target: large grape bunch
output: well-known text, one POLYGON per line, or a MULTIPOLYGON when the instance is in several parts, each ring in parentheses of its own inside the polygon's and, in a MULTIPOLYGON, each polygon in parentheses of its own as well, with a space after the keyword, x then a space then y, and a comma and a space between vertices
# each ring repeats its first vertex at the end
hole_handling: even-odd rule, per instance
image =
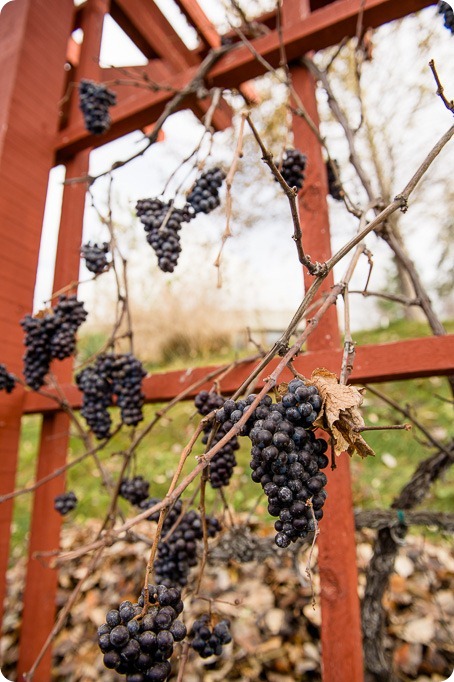
POLYGON ((111 125, 111 120, 109 111, 111 106, 115 105, 117 101, 115 93, 107 88, 104 84, 85 79, 80 81, 79 90, 79 105, 83 115, 86 129, 92 134, 99 135, 107 131, 111 125))
POLYGON ((24 342, 27 350, 24 356, 24 375, 27 385, 36 391, 43 386, 46 376, 49 371, 51 360, 56 359, 62 360, 74 354, 76 347, 76 332, 87 316, 87 312, 84 308, 83 303, 77 300, 75 295, 67 296, 62 294, 53 310, 43 313, 38 316, 26 315, 20 323, 25 333, 24 342))
POLYGON ((111 419, 108 409, 113 403, 113 395, 117 396, 117 405, 120 409, 121 420, 123 424, 135 426, 143 419, 143 410, 144 396, 142 390, 142 379, 146 374, 141 362, 130 353, 125 354, 100 354, 96 359, 93 365, 88 366, 76 375, 76 382, 83 395, 83 399, 81 413, 86 420, 88 425, 98 439, 107 438, 110 432, 111 419))
POLYGON ((98 275, 106 271, 110 265, 106 255, 109 253, 109 244, 105 241, 101 246, 96 243, 86 242, 88 243, 82 245, 81 250, 81 256, 84 258, 86 267, 91 272, 98 275))
POLYGON ((6 393, 11 393, 15 387, 16 381, 14 375, 9 372, 4 364, 0 363, 0 391, 4 389, 6 393))
POLYGON ((232 637, 230 633, 230 623, 227 619, 222 620, 213 627, 210 626, 210 615, 204 614, 196 619, 193 624, 189 634, 191 647, 198 653, 201 658, 207 658, 213 655, 220 656, 224 645, 232 641, 232 637))
MULTIPOLYGON (((265 396, 242 428, 239 434, 249 436, 252 443, 251 458, 252 480, 260 483, 268 499, 268 512, 279 519, 274 523, 276 531, 275 542, 280 547, 285 547, 315 530, 316 524, 323 516, 323 507, 326 497, 325 487, 327 480, 325 474, 320 470, 327 466, 329 461, 326 455, 327 443, 322 439, 316 438, 311 428, 322 405, 321 399, 316 388, 306 385, 301 379, 294 379, 288 385, 288 389, 279 402, 273 403, 270 396, 265 396)), ((216 420, 230 427, 240 419, 255 398, 253 394, 237 402, 228 399, 216 414, 216 420)))
POLYGON ((219 190, 226 176, 225 172, 217 166, 202 173, 195 183, 187 197, 187 201, 193 208, 196 214, 201 212, 208 214, 220 205, 219 190))
POLYGON ((159 268, 164 272, 173 272, 177 264, 181 252, 180 237, 179 233, 183 224, 193 219, 195 214, 190 204, 185 204, 182 209, 173 207, 170 202, 164 202, 159 199, 141 199, 136 204, 136 213, 144 226, 147 241, 152 247, 157 255, 159 268))
MULTIPOLYGON (((201 517, 194 509, 183 513, 183 500, 178 499, 167 515, 162 528, 161 538, 158 544, 158 551, 154 566, 156 580, 160 583, 169 586, 178 585, 183 587, 187 584, 190 569, 197 565, 197 542, 203 539, 203 526, 201 517)), ((206 517, 207 533, 208 537, 214 537, 220 530, 220 523, 214 517, 206 517)), ((153 506, 161 500, 157 498, 150 498, 141 502, 138 506, 143 510, 153 506)), ((158 522, 159 511, 148 516, 149 520, 158 522)))
POLYGON ((454 11, 451 6, 447 3, 442 1, 438 3, 438 13, 443 15, 444 21, 444 26, 454 34, 454 11))
POLYGON ((169 589, 163 585, 148 585, 149 603, 144 614, 144 595, 139 596, 138 603, 123 601, 118 608, 107 612, 106 622, 98 628, 98 643, 102 653, 104 665, 120 674, 125 675, 127 682, 166 682, 171 672, 171 665, 169 660, 172 655, 175 643, 183 640, 187 635, 186 625, 177 617, 183 612, 183 604, 180 590, 175 587, 169 589))
POLYGON ((296 149, 286 149, 284 155, 280 171, 283 178, 290 187, 295 187, 299 190, 302 188, 305 176, 304 172, 307 162, 307 157, 300 151, 296 149))
MULTIPOLYGON (((235 452, 240 447, 237 436, 233 436, 214 456, 211 460, 209 466, 209 481, 212 488, 216 489, 221 487, 228 486, 236 463, 235 452)), ((202 391, 195 397, 195 405, 199 413, 204 416, 208 415, 212 411, 224 406, 225 398, 214 392, 202 391)), ((228 424, 217 424, 217 430, 211 438, 212 429, 212 425, 208 424, 204 429, 204 434, 201 441, 206 445, 210 442, 210 447, 216 445, 226 434, 229 429, 228 424)))

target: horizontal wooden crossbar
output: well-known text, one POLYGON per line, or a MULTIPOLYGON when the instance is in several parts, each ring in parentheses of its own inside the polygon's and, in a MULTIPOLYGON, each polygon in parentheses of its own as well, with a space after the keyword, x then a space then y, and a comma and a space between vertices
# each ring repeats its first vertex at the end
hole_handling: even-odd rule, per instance
MULTIPOLYGON (((391 381, 433 376, 454 374, 454 334, 438 337, 420 338, 384 344, 368 345, 357 348, 351 382, 356 384, 391 381)), ((206 366, 149 375, 144 381, 144 390, 146 403, 169 401, 218 368, 217 366, 206 366)), ((295 368, 303 375, 309 377, 315 368, 322 367, 338 374, 342 359, 342 349, 314 351, 302 354, 295 361, 295 368)), ((234 392, 249 375, 257 363, 239 364, 221 380, 221 390, 226 394, 234 392)), ((30 391, 25 397, 24 414, 52 412, 60 408, 54 400, 30 391)), ((66 400, 73 409, 80 409, 82 396, 76 386, 67 384, 61 387, 66 400)), ((279 362, 280 358, 272 360, 259 378, 259 386, 264 378, 269 375, 279 362)), ((202 388, 211 388, 212 381, 189 392, 186 397, 191 398, 202 388)), ((282 375, 282 381, 289 380, 292 375, 288 369, 282 375)))

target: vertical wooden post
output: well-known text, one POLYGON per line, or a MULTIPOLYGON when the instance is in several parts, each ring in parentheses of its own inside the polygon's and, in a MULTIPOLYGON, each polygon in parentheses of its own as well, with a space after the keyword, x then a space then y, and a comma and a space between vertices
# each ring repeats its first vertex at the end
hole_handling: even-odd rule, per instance
MULTIPOLYGON (((58 580, 58 571, 46 567, 34 557, 35 552, 55 549, 59 544, 62 518, 53 508, 53 499, 65 490, 65 478, 63 474, 36 490, 32 515, 28 562, 18 671, 20 676, 31 668, 52 628, 55 617, 55 598, 58 580)), ((86 188, 84 183, 65 185, 54 276, 53 291, 58 290, 78 279, 86 188)), ((99 80, 99 57, 104 17, 109 7, 109 0, 89 0, 83 10, 81 25, 84 35, 80 58, 76 74, 77 80, 83 77, 99 80)), ((36 478, 39 479, 51 473, 66 462, 69 440, 70 419, 66 414, 57 412, 43 417, 36 478)), ((66 178, 78 177, 88 174, 89 151, 84 151, 66 163, 66 178)), ((51 650, 50 646, 34 674, 34 682, 47 682, 51 676, 51 650)), ((58 382, 70 382, 72 373, 72 359, 68 359, 52 368, 58 382)), ((70 123, 81 116, 76 89, 72 97, 69 118, 70 123)))
MULTIPOLYGON (((49 172, 53 162, 53 146, 58 127, 58 102, 62 94, 65 74, 64 66, 68 35, 71 29, 74 7, 73 0, 23 0, 6 4, 1 13, 0 28, 0 239, 2 246, 2 266, 0 270, 0 362, 4 362, 10 371, 21 374, 24 335, 18 322, 32 307, 42 223, 49 172)), ((24 390, 17 388, 11 396, 0 395, 0 492, 9 492, 14 489, 24 390)), ((5 503, 0 506, 0 612, 3 607, 9 551, 12 503, 5 503)))
MULTIPOLYGON (((338 460, 336 470, 328 472, 328 496, 318 538, 322 623, 321 637, 322 645, 322 673, 324 682, 360 682, 364 679, 354 524, 349 459, 345 453, 338 460)), ((306 122, 301 117, 293 116, 294 145, 308 156, 306 180, 299 201, 299 207, 305 252, 314 260, 324 262, 331 256, 329 220, 327 201, 327 176, 320 143, 306 122)), ((294 65, 290 70, 293 85, 311 119, 318 128, 320 123, 317 109, 315 81, 305 68, 294 65)), ((308 340, 308 349, 313 350, 339 348, 340 340, 336 310, 332 305, 308 340)), ((304 18, 310 14, 309 0, 284 0, 284 25, 304 18)), ((321 291, 328 291, 334 283, 332 273, 325 281, 321 291)), ((307 288, 313 279, 305 270, 303 279, 307 288)))

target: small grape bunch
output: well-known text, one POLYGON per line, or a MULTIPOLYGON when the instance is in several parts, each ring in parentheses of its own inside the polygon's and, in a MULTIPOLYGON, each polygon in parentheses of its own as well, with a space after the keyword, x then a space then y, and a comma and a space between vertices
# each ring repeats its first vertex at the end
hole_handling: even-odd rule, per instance
POLYGON ((333 199, 337 201, 342 201, 343 198, 341 185, 333 169, 332 163, 338 172, 339 166, 336 160, 326 161, 327 180, 328 188, 328 192, 333 199))
POLYGON ((148 497, 150 483, 141 476, 135 476, 129 479, 127 478, 122 479, 119 491, 119 495, 130 502, 132 505, 137 506, 148 497))
POLYGON ((164 272, 173 272, 178 262, 181 249, 179 232, 183 224, 193 219, 195 214, 191 206, 187 204, 181 208, 174 208, 170 202, 164 202, 159 199, 140 199, 136 205, 136 213, 144 226, 147 241, 152 247, 158 257, 158 267, 164 272))
POLYGON ((86 129, 91 133, 95 135, 99 135, 109 130, 111 124, 111 120, 109 112, 110 107, 115 105, 117 102, 115 93, 107 88, 104 84, 85 79, 80 81, 79 90, 79 105, 83 115, 86 129))
POLYGON ((61 360, 74 354, 76 347, 76 333, 79 327, 87 317, 87 313, 82 302, 78 301, 75 295, 67 296, 62 294, 53 310, 40 313, 36 316, 26 315, 20 322, 25 334, 24 343, 26 347, 26 352, 23 358, 24 364, 24 377, 27 385, 34 390, 38 390, 45 384, 45 376, 49 372, 50 364, 53 359, 61 360))
POLYGON ((196 214, 201 212, 208 214, 220 205, 219 190, 226 176, 225 172, 217 166, 202 173, 195 183, 187 197, 187 201, 193 208, 196 214))
POLYGON ((443 15, 444 21, 444 26, 454 34, 454 11, 451 6, 447 3, 443 1, 438 3, 438 13, 443 15))
POLYGON ((282 176, 289 187, 295 187, 299 190, 302 188, 304 179, 304 172, 307 162, 307 157, 300 151, 296 149, 285 149, 283 160, 280 170, 282 176))
POLYGON ((221 655, 223 646, 231 642, 232 638, 230 631, 230 622, 226 619, 222 620, 212 628, 210 626, 210 615, 204 614, 194 621, 189 636, 191 639, 190 646, 197 652, 201 658, 207 658, 214 655, 217 656, 221 655))
POLYGON ((54 506, 55 510, 59 512, 62 516, 67 514, 74 509, 77 505, 78 499, 73 491, 69 491, 65 493, 57 496, 56 496, 54 500, 54 506))
POLYGON ((0 391, 5 389, 6 393, 11 393, 15 387, 16 383, 15 377, 9 372, 4 364, 0 363, 0 391))
POLYGON ((176 588, 168 588, 160 584, 148 586, 149 601, 145 614, 142 612, 145 603, 143 591, 136 604, 129 601, 122 602, 119 607, 108 612, 105 623, 98 628, 98 644, 104 656, 103 661, 106 667, 126 676, 127 682, 166 682, 171 672, 170 658, 173 652, 175 642, 181 642, 187 635, 186 625, 177 617, 183 612, 183 604, 180 590, 176 588))
MULTIPOLYGON (((209 466, 209 481, 212 488, 216 489, 221 487, 228 486, 236 464, 235 451, 240 448, 237 436, 233 436, 214 456, 211 460, 209 466)), ((214 410, 222 408, 225 402, 225 398, 214 392, 200 391, 195 398, 195 405, 199 413, 204 417, 214 410)), ((230 429, 232 425, 228 423, 226 424, 218 425, 217 431, 211 439, 211 447, 218 443, 230 429)), ((202 438, 202 443, 206 445, 209 441, 213 425, 209 424, 204 429, 204 434, 202 438)))
POLYGON ((91 272, 98 275, 106 271, 110 265, 106 255, 109 253, 109 244, 105 241, 101 246, 96 243, 86 242, 88 243, 82 245, 81 250, 81 256, 84 258, 86 267, 91 272))

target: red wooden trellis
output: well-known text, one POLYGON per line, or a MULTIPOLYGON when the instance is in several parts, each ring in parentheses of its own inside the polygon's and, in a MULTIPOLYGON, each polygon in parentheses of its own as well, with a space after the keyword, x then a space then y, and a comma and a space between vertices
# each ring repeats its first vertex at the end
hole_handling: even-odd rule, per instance
MULTIPOLYGON (((0 241, 2 248, 2 267, 0 271, 0 360, 12 371, 20 374, 23 349, 19 320, 31 310, 48 176, 51 167, 63 162, 68 177, 80 177, 88 172, 89 153, 94 147, 154 122, 174 93, 123 87, 118 91, 118 105, 112 109, 112 127, 106 135, 96 138, 85 131, 75 95, 60 117, 58 104, 69 82, 87 78, 107 82, 118 75, 98 64, 104 14, 109 13, 150 60, 144 69, 156 80, 180 90, 190 81, 209 48, 220 46, 220 37, 195 0, 175 0, 199 35, 199 48, 190 51, 154 3, 146 0, 87 0, 76 8, 72 0, 17 0, 3 8, 0 24, 0 241), (83 28, 83 45, 79 48, 70 37, 73 29, 83 28)), ((361 640, 349 467, 347 458, 343 458, 328 484, 329 498, 319 540, 321 580, 323 679, 330 682, 363 680, 361 640)), ((363 25, 374 27, 435 3, 427 0, 284 0, 282 34, 289 63, 308 51, 321 49, 355 34, 359 10, 364 11, 363 25)), ((64 490, 63 475, 38 489, 34 496, 21 640, 19 674, 29 670, 52 626, 55 613, 56 572, 33 560, 33 552, 53 549, 59 544, 60 516, 48 513, 55 495, 64 490)), ((43 413, 43 420, 37 465, 37 479, 65 463, 68 444, 68 419, 51 400, 18 389, 10 396, 0 395, 0 494, 14 490, 22 414, 43 413)), ((358 348, 352 382, 372 382, 454 373, 454 335, 358 348)), ((295 145, 305 150, 311 160, 307 175, 305 199, 300 201, 300 216, 305 229, 305 248, 314 260, 325 261, 330 254, 325 171, 319 142, 301 118, 294 118, 295 145)), ((54 278, 54 290, 77 278, 85 197, 84 184, 70 184, 65 187, 54 278)), ((340 340, 334 308, 330 309, 309 339, 308 350, 295 364, 304 375, 319 365, 338 372, 341 357, 340 340)), ((207 86, 242 87, 265 70, 246 47, 239 46, 219 60, 206 77, 207 86)), ((208 372, 207 368, 197 368, 189 375, 180 371, 148 377, 145 382, 146 401, 168 400, 208 372)), ((5 595, 12 507, 12 501, 0 505, 0 609, 5 595)), ((293 84, 313 120, 318 122, 314 83, 305 68, 291 64, 293 84)), ((280 44, 275 15, 264 17, 270 32, 252 41, 256 50, 276 67, 280 60, 280 44)), ((72 364, 68 360, 55 369, 67 400, 74 408, 80 407, 80 393, 70 384, 72 364)), ((241 365, 221 385, 225 392, 233 391, 252 369, 241 365)), ((41 682, 50 680, 50 650, 37 669, 34 679, 41 682)), ((230 125, 228 108, 217 109, 212 123, 220 129, 230 125)), ((200 117, 210 103, 193 97, 184 102, 200 117)), ((325 291, 333 284, 329 277, 324 284, 325 291)))

